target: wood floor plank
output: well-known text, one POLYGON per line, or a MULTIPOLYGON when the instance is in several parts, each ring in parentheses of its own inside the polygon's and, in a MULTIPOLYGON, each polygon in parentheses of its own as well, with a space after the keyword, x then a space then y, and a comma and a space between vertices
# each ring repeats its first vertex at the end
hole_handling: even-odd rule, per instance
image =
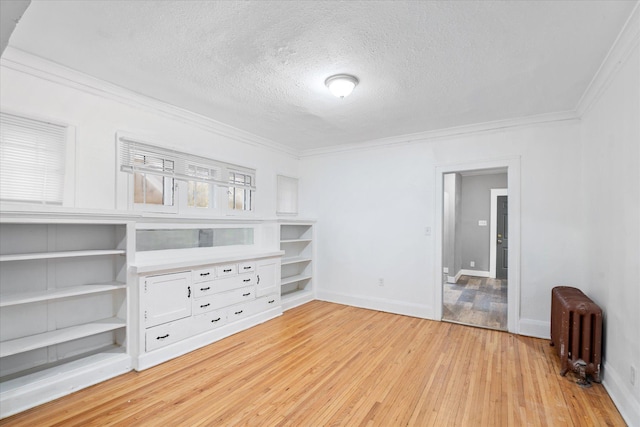
POLYGON ((571 373, 564 377, 559 376, 559 360, 547 341, 500 332, 391 314, 317 301, 289 310, 280 317, 145 371, 129 373, 0 421, 1 426, 102 426, 117 425, 156 426, 160 425, 217 426, 241 425, 256 426, 437 426, 448 425, 499 426, 528 425, 623 426, 624 422, 603 387, 598 383, 587 389, 580 388, 571 373))

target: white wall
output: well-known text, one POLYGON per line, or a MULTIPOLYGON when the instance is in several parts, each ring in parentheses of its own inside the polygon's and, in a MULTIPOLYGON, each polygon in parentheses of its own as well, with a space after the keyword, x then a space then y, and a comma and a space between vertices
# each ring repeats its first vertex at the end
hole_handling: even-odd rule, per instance
MULTIPOLYGON (((116 206, 116 151, 115 136, 117 131, 125 131, 143 138, 148 141, 171 146, 180 150, 257 169, 256 214, 261 217, 274 217, 276 209, 276 175, 280 173, 290 176, 298 176, 298 159, 271 148, 243 142, 214 132, 204 126, 199 126, 184 119, 189 113, 179 114, 175 116, 144 104, 147 100, 134 94, 125 94, 126 102, 121 102, 118 98, 107 93, 110 88, 109 84, 88 79, 95 87, 84 87, 57 77, 59 75, 83 78, 75 73, 25 55, 19 55, 20 60, 26 59, 29 64, 40 68, 36 71, 29 69, 24 72, 5 59, 13 53, 8 50, 3 57, 3 65, 0 69, 0 107, 5 111, 32 117, 53 120, 74 126, 76 131, 76 188, 71 190, 76 192, 75 208, 86 209, 115 210, 116 206), (105 92, 101 92, 104 84, 105 92)), ((127 206, 126 193, 119 191, 120 206, 127 206)), ((196 116, 195 122, 202 121, 196 116)))
POLYGON ((578 284, 582 279, 583 264, 582 249, 584 240, 582 214, 575 206, 581 206, 580 172, 579 122, 565 121, 454 137, 347 152, 304 157, 301 162, 302 214, 318 217, 318 294, 320 298, 429 318, 433 318, 435 286, 441 285, 434 282, 434 256, 436 244, 432 236, 425 236, 424 227, 434 228, 435 210, 435 166, 461 164, 514 156, 521 157, 521 284, 521 307, 520 332, 547 337, 551 287, 560 284, 578 284), (384 278, 384 287, 378 285, 378 278, 384 278))
POLYGON ((637 40, 634 49, 621 65, 604 92, 583 117, 581 136, 584 151, 583 166, 586 220, 585 229, 586 257, 585 286, 593 300, 602 307, 605 314, 604 327, 604 383, 628 423, 637 427, 640 423, 640 256, 640 60, 637 40), (636 385, 630 384, 630 371, 632 363, 636 370, 636 385))

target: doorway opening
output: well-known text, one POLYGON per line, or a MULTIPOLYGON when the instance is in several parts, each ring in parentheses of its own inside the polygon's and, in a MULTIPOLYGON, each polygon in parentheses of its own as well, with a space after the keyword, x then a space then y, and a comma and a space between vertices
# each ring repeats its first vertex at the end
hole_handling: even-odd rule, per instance
POLYGON ((437 242, 436 255, 437 280, 435 313, 437 319, 517 333, 517 315, 519 311, 519 236, 520 232, 519 191, 519 158, 494 161, 479 162, 474 165, 436 167, 437 197, 436 202, 437 210, 436 233, 437 242))

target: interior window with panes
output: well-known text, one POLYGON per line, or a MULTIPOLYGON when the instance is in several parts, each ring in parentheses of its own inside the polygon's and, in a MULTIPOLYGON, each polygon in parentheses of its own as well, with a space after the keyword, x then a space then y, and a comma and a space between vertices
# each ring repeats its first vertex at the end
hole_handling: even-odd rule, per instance
POLYGON ((217 178, 218 170, 206 167, 194 165, 188 165, 187 172, 188 175, 194 177, 194 180, 187 181, 187 206, 191 208, 215 208, 214 185, 209 183, 217 178))
POLYGON ((238 211, 252 211, 253 195, 253 191, 247 187, 253 187, 253 176, 249 174, 231 171, 229 173, 229 183, 231 184, 228 191, 229 197, 229 208, 238 211))
POLYGON ((139 204, 166 206, 174 206, 174 178, 162 175, 165 173, 172 173, 174 168, 174 161, 147 155, 136 155, 134 159, 135 164, 158 172, 156 173, 134 172, 134 203, 139 204))

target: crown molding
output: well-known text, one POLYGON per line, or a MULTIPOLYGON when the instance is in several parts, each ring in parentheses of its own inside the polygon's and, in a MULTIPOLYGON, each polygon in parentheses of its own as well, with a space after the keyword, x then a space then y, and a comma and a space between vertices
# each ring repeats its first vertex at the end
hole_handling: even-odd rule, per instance
POLYGON ((299 154, 298 150, 214 120, 205 116, 141 94, 80 72, 12 47, 8 46, 3 53, 0 62, 0 67, 10 69, 96 96, 153 112, 159 115, 185 123, 227 138, 253 146, 264 148, 297 158, 299 154))
POLYGON ((581 117, 589 110, 602 95, 608 87, 614 76, 624 64, 640 41, 640 2, 638 2, 619 34, 587 88, 583 94, 576 107, 577 114, 581 117))
POLYGON ((549 113, 524 117, 473 124, 403 135, 360 142, 306 150, 300 152, 301 158, 318 156, 357 151, 420 142, 430 142, 435 140, 451 138, 471 134, 496 131, 505 129, 530 126, 536 124, 571 121, 580 119, 576 111, 565 111, 563 112, 549 113))

